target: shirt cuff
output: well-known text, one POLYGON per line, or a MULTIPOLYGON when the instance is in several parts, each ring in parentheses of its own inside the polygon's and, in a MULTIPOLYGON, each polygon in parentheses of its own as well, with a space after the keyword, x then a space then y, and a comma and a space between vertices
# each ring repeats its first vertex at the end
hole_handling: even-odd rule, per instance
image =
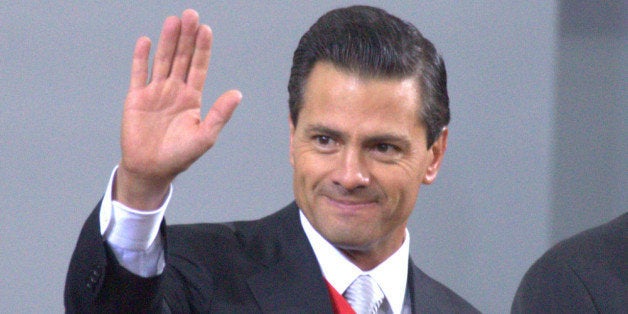
POLYGON ((159 233, 159 229, 172 194, 173 186, 171 184, 167 195, 162 205, 157 209, 149 211, 142 211, 128 207, 119 202, 112 200, 112 188, 118 166, 116 166, 112 172, 106 191, 101 204, 100 213, 100 231, 104 238, 109 244, 122 249, 146 251, 150 248, 159 233))

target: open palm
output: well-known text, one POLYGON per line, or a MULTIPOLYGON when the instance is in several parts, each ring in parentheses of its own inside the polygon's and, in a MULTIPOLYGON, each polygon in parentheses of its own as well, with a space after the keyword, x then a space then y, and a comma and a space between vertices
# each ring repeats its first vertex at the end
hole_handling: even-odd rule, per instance
POLYGON ((130 86, 124 107, 121 135, 122 158, 116 180, 116 198, 131 207, 149 209, 162 199, 166 192, 169 184, 175 176, 186 169, 205 152, 214 145, 220 131, 231 116, 241 98, 239 91, 228 91, 218 98, 204 119, 201 115, 201 96, 206 77, 211 51, 212 34, 208 26, 199 24, 198 14, 191 10, 185 10, 180 18, 171 16, 165 20, 153 64, 152 75, 148 84, 148 58, 151 42, 146 36, 138 39, 134 52, 130 86))

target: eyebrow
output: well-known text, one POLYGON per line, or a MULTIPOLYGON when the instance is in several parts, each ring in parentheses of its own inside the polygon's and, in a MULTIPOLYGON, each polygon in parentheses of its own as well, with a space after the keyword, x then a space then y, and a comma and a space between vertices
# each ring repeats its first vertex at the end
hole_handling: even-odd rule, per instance
POLYGON ((406 136, 401 136, 394 134, 381 134, 383 135, 378 135, 372 136, 367 138, 366 142, 371 144, 384 143, 389 143, 394 144, 401 147, 410 147, 410 140, 405 137, 406 136))
POLYGON ((311 125, 306 128, 305 132, 306 134, 319 133, 325 134, 334 137, 339 138, 337 137, 342 137, 342 133, 329 127, 323 125, 317 124, 313 125, 311 125))

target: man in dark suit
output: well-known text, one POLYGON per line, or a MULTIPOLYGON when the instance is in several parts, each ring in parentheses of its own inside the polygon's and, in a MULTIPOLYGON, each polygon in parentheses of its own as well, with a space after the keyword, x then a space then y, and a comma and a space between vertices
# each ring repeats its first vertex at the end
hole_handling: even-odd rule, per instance
POLYGON ((512 313, 628 313, 628 212, 605 224, 580 233, 557 244, 545 253, 527 272, 520 284, 512 305, 512 313))
POLYGON ((451 290, 424 274, 410 261, 407 221, 415 205, 420 186, 434 182, 447 146, 449 113, 444 62, 434 47, 415 27, 377 8, 358 6, 330 11, 319 19, 301 39, 294 56, 289 84, 290 128, 290 161, 294 170, 293 182, 295 202, 274 214, 256 221, 175 226, 166 226, 163 217, 171 192, 170 182, 210 148, 242 97, 238 91, 228 91, 216 100, 205 119, 200 118, 200 98, 209 61, 211 32, 191 9, 184 12, 181 18, 169 17, 164 23, 149 83, 148 62, 149 39, 139 38, 134 53, 130 87, 124 107, 121 139, 122 159, 112 176, 107 192, 84 226, 71 261, 66 282, 65 304, 68 312, 117 311, 142 312, 341 313, 352 308, 359 312, 394 313, 473 313, 478 311, 451 290))

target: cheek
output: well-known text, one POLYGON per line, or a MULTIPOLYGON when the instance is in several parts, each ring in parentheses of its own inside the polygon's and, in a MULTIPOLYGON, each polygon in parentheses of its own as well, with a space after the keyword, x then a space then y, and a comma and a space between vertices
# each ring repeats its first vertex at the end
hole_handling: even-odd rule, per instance
POLYGON ((296 153, 292 154, 294 178, 294 189, 303 196, 316 188, 316 187, 325 176, 325 163, 320 161, 315 155, 306 153, 302 151, 297 150, 296 153))
POLYGON ((415 169, 412 171, 406 171, 409 169, 399 168, 394 171, 390 169, 383 171, 377 180, 379 185, 386 195, 390 208, 396 212, 395 215, 405 211, 409 208, 414 208, 421 182, 420 173, 415 169))
POLYGON ((333 162, 326 156, 318 153, 308 145, 302 145, 300 146, 296 145, 292 151, 291 156, 294 171, 300 175, 309 177, 307 179, 311 181, 311 179, 323 176, 333 167, 333 162))

